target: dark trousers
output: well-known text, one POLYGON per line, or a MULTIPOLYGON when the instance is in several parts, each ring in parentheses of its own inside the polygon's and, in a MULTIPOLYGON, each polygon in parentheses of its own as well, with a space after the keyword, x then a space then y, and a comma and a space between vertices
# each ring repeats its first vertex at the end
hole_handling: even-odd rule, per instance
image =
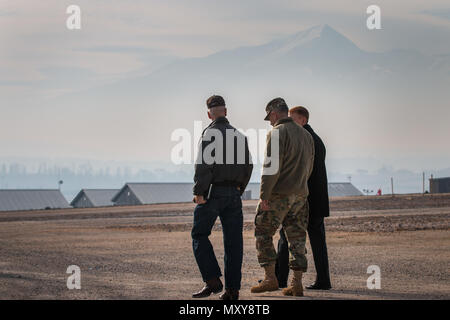
MULTIPOLYGON (((309 215, 308 234, 312 250, 316 272, 316 282, 322 284, 329 285, 330 283, 329 267, 325 233, 324 218, 322 217, 316 217, 309 215)), ((287 286, 289 271, 288 262, 289 264, 289 258, 288 243, 283 228, 280 231, 280 239, 278 243, 278 250, 276 266, 276 274, 281 288, 287 286)))
POLYGON ((213 187, 210 198, 205 204, 197 205, 194 211, 194 218, 193 227, 191 232, 194 255, 204 282, 205 281, 222 276, 209 236, 218 216, 222 225, 224 246, 225 252, 224 256, 225 274, 225 287, 239 290, 241 282, 241 271, 243 255, 243 222, 242 203, 239 191, 234 187, 213 187))

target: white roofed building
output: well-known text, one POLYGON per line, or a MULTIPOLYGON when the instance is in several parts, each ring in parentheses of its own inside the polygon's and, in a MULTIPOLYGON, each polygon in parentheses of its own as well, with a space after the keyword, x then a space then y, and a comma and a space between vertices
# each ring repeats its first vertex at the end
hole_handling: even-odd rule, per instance
POLYGON ((51 209, 70 208, 69 204, 65 198, 59 190, 35 189, 2 189, 0 192, 0 211, 15 211, 30 210, 51 209))
POLYGON ((112 199, 119 189, 82 189, 72 201, 72 202, 69 204, 75 208, 82 208, 99 207, 112 206, 113 204, 112 199))

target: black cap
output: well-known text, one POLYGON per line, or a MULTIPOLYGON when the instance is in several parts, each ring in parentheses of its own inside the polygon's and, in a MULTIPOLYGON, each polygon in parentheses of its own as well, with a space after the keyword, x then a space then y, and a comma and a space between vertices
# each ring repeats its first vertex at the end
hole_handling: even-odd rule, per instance
POLYGON ((266 109, 266 116, 264 120, 269 120, 269 116, 270 112, 275 110, 279 111, 283 111, 287 112, 290 110, 289 109, 284 99, 279 97, 272 100, 267 104, 266 109))
POLYGON ((206 102, 208 109, 210 108, 222 106, 225 106, 225 101, 222 96, 216 95, 214 95, 209 98, 208 98, 206 102))

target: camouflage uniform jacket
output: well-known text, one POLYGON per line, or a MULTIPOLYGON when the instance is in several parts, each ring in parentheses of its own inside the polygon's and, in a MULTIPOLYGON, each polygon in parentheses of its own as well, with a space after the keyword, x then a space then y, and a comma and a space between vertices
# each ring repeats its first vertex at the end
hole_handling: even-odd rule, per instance
MULTIPOLYGON (((267 135, 266 154, 266 159, 271 156, 271 146, 273 142, 271 132, 278 129, 279 139, 279 166, 278 170, 275 174, 267 175, 263 174, 261 180, 260 199, 269 201, 274 194, 279 195, 288 196, 294 194, 306 197, 309 195, 307 183, 313 169, 314 157, 314 142, 312 136, 302 127, 298 125, 289 117, 278 121, 267 135)), ((269 166, 266 160, 264 166, 269 166)), ((274 162, 272 160, 269 165, 274 162)))

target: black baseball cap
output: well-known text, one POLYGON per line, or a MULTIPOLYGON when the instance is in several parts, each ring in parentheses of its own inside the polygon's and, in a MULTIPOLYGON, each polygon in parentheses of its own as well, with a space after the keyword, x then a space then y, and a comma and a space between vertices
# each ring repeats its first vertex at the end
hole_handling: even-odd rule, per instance
POLYGON ((225 102, 224 98, 218 95, 214 95, 209 98, 208 98, 206 102, 208 109, 215 107, 224 106, 226 105, 225 102))

